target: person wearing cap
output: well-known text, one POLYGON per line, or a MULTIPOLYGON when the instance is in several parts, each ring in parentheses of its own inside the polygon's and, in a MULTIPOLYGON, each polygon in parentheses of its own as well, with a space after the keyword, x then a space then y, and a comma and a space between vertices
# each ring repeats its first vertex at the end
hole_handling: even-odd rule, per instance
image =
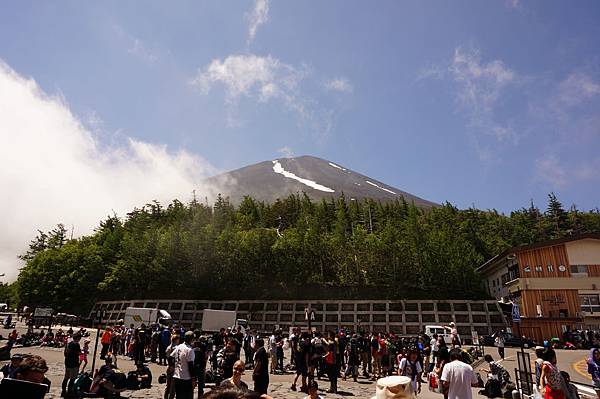
POLYGON ((495 345, 497 346, 498 350, 498 354, 504 361, 505 353, 505 348, 504 331, 501 331, 496 335, 495 340, 495 345))
POLYGON ((20 354, 13 354, 11 357, 10 362, 2 367, 0 371, 3 375, 3 378, 15 378, 15 375, 17 370, 21 364, 23 360, 23 356, 20 354))
POLYGON ((449 324, 450 325, 445 327, 446 329, 450 331, 450 333, 452 341, 452 347, 460 347, 461 345, 460 337, 458 333, 458 331, 454 322, 450 322, 449 324))
POLYGON ((191 345, 194 335, 192 331, 187 331, 184 335, 184 342, 176 347, 171 355, 175 361, 175 367, 173 377, 173 386, 175 393, 175 397, 178 399, 193 399, 193 394, 196 383, 194 363, 195 357, 194 351, 191 345))
POLYGON ((81 372, 85 372, 84 371, 88 364, 88 359, 90 339, 86 338, 84 341, 83 347, 81 351, 80 356, 81 372))

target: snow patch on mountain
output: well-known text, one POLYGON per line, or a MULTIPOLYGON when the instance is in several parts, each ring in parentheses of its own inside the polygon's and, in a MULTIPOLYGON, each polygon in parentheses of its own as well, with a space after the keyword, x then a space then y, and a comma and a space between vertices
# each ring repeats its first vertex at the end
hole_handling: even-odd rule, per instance
POLYGON ((382 190, 390 193, 396 195, 396 193, 390 190, 380 186, 374 183, 367 180, 366 179, 366 183, 378 188, 382 190))
POLYGON ((331 162, 328 163, 328 164, 333 167, 339 169, 343 171, 347 171, 348 170, 344 168, 331 162))
POLYGON ((286 171, 278 160, 273 161, 273 171, 278 174, 280 174, 287 178, 293 179, 305 185, 317 190, 331 193, 335 192, 335 190, 317 183, 311 180, 302 178, 289 171, 286 171))

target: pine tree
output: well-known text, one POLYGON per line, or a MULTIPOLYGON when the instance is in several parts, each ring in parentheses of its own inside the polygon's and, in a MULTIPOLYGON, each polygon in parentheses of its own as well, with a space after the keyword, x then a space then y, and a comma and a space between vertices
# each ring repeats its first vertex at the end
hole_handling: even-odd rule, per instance
POLYGON ((568 216, 562 205, 553 192, 548 195, 549 200, 547 209, 545 215, 548 222, 548 232, 551 238, 558 238, 562 237, 566 234, 568 226, 568 216))

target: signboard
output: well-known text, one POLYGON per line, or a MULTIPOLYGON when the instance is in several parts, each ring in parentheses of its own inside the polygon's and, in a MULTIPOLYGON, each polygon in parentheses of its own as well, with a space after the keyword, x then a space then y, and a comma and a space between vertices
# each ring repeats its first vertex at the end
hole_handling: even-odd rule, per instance
POLYGON ((53 309, 51 308, 36 308, 34 311, 34 317, 51 317, 53 313, 53 309))
POLYGON ((520 313, 520 309, 518 304, 513 303, 512 312, 512 321, 515 323, 520 323, 521 319, 520 313))
POLYGON ((305 309, 305 320, 309 320, 314 321, 315 319, 315 314, 314 310, 310 309, 305 309))
POLYGON ((478 333, 477 331, 473 331, 471 332, 472 336, 472 345, 477 346, 479 346, 480 345, 479 340, 478 333))
MULTIPOLYGON (((106 311, 102 309, 100 309, 96 311, 96 320, 98 324, 102 324, 102 322, 106 315, 106 311)), ((142 320, 141 316, 139 315, 134 315, 133 317, 135 321, 141 322, 142 320)))

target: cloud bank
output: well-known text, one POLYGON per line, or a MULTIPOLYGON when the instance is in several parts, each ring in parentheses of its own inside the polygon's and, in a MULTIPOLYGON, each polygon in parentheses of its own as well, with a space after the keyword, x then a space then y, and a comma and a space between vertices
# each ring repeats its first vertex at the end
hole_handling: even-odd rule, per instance
POLYGON ((0 197, 0 229, 3 233, 0 243, 0 273, 6 273, 9 281, 15 278, 22 264, 16 257, 25 251, 29 242, 37 234, 37 229, 48 230, 61 222, 69 228, 73 227, 75 236, 90 233, 100 220, 114 211, 120 216, 133 209, 155 199, 165 203, 175 198, 188 199, 194 189, 209 197, 215 196, 217 188, 200 186, 201 180, 217 171, 205 160, 183 150, 172 152, 166 146, 147 143, 128 137, 120 145, 106 146, 101 143, 97 134, 90 132, 71 111, 63 99, 46 95, 33 80, 22 77, 0 60, 0 184, 3 193, 0 197))

